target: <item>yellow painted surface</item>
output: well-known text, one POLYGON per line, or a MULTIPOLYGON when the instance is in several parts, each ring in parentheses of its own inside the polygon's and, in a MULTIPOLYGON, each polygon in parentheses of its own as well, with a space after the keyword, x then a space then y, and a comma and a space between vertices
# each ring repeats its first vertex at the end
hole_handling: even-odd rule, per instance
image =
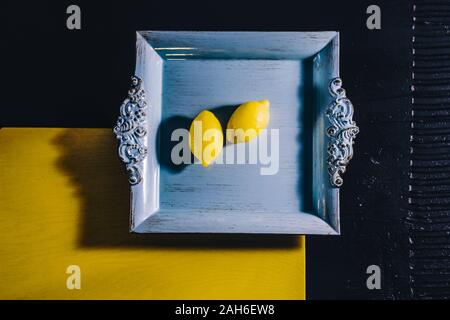
POLYGON ((116 142, 110 129, 25 129, 3 128, 0 132, 0 299, 258 299, 305 299, 305 259, 304 238, 287 236, 189 235, 137 235, 128 233, 129 191, 124 169, 116 154, 116 142), (66 267, 77 264, 81 269, 81 290, 69 290, 66 286, 66 267))

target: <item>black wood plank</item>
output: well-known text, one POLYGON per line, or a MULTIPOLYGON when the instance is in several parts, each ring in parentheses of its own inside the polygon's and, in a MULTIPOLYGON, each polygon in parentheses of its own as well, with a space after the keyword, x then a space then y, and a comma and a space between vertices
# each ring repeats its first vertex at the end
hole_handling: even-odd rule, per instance
POLYGON ((450 24, 450 1, 416 1, 414 8, 413 58, 414 62, 413 75, 413 100, 409 179, 408 210, 407 223, 409 230, 410 252, 411 288, 412 297, 425 299, 450 297, 450 182, 446 177, 450 172, 450 136, 450 115, 447 108, 450 103, 449 88, 450 70, 447 66, 449 62, 450 35, 448 31, 450 24))
POLYGON ((410 285, 409 258, 409 231, 407 226, 408 202, 409 146, 411 122, 412 9, 412 4, 407 1, 393 1, 388 4, 384 2, 379 3, 382 14, 382 30, 371 31, 361 26, 343 38, 349 37, 356 39, 353 47, 347 47, 344 42, 342 49, 342 73, 349 97, 355 106, 355 118, 361 128, 355 144, 355 155, 344 178, 344 184, 341 190, 341 216, 342 236, 334 238, 317 236, 307 238, 307 261, 308 297, 312 299, 407 299, 412 297, 410 285), (381 268, 382 281, 380 290, 369 290, 366 285, 367 277, 366 270, 369 265, 377 265, 381 268))

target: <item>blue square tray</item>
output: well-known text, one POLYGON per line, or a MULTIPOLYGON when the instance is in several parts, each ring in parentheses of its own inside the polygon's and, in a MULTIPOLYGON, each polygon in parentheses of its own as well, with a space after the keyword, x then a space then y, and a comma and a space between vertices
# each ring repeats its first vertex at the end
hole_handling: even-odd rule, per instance
POLYGON ((129 172, 131 187, 131 231, 141 233, 260 233, 283 234, 339 234, 339 188, 342 184, 342 174, 352 155, 353 139, 358 130, 352 119, 353 108, 341 86, 338 61, 339 36, 337 32, 178 32, 142 31, 137 33, 137 58, 135 74, 128 98, 123 103, 115 132, 120 142, 119 153, 129 172), (215 113, 224 128, 229 117, 236 107, 245 101, 268 99, 271 105, 269 130, 278 129, 278 161, 237 164, 214 164, 207 168, 197 164, 173 164, 171 153, 177 141, 171 139, 174 130, 180 128, 189 129, 190 123, 200 111, 207 109, 215 113), (273 174, 261 175, 262 168, 268 170, 273 174))

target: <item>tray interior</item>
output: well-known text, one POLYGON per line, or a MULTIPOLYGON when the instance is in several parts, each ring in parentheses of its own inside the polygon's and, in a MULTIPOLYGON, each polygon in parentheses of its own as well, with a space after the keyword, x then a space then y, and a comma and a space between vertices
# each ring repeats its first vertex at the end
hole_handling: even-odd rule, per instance
MULTIPOLYGON (((310 64, 303 60, 279 60, 201 59, 189 60, 170 60, 164 62, 162 117, 159 139, 159 158, 161 167, 160 180, 160 210, 180 209, 185 210, 235 210, 250 214, 257 214, 261 212, 311 212, 312 134, 311 125, 313 107, 307 97, 311 92, 310 64), (206 168, 198 164, 188 165, 174 165, 171 159, 171 150, 177 142, 170 142, 173 130, 181 127, 188 129, 192 120, 203 109, 211 110, 219 119, 225 129, 229 117, 238 105, 246 101, 268 99, 271 103, 271 117, 269 129, 279 129, 279 157, 272 155, 270 164, 250 164, 248 160, 243 164, 216 164, 206 168), (271 168, 272 175, 261 175, 261 166, 271 168)), ((237 148, 234 144, 224 148, 237 148)), ((259 145, 255 139, 252 144, 259 145)), ((270 149, 266 154, 270 155, 270 149)))
MULTIPOLYGON (((295 225, 302 222, 296 218, 304 214, 305 221, 319 215, 313 204, 313 179, 323 179, 314 175, 314 161, 324 161, 313 157, 324 156, 314 151, 314 130, 324 130, 316 122, 317 102, 313 80, 314 58, 330 38, 330 34, 324 33, 323 38, 316 41, 303 42, 297 37, 293 42, 290 33, 277 34, 265 32, 265 37, 254 37, 257 33, 243 33, 244 37, 237 37, 231 33, 195 33, 154 32, 142 34, 146 43, 150 44, 146 68, 145 75, 150 93, 150 111, 149 162, 145 168, 157 173, 148 191, 154 204, 146 215, 153 218, 134 230, 140 232, 222 232, 251 232, 251 224, 259 223, 266 226, 252 229, 259 232, 277 233, 269 219, 295 220, 295 225), (225 129, 229 117, 238 105, 246 101, 268 99, 271 104, 269 129, 278 129, 278 158, 271 144, 276 142, 276 134, 269 133, 269 150, 265 153, 271 161, 262 164, 259 158, 257 164, 214 164, 206 169, 199 164, 175 165, 171 159, 171 151, 178 141, 171 141, 172 132, 179 128, 189 129, 191 122, 200 111, 207 109, 214 113, 225 129), (261 167, 271 169, 272 175, 261 175, 261 167), (172 223, 173 227, 168 227, 166 221, 178 218, 178 223, 172 223), (249 225, 245 230, 239 227, 240 223, 249 225), (190 219, 195 213, 196 219, 190 219)), ((297 233, 286 229, 285 232, 278 228, 279 233, 297 233)), ((236 148, 235 144, 224 147, 223 155, 227 148, 236 148)), ((258 144, 257 138, 251 144, 258 144)))

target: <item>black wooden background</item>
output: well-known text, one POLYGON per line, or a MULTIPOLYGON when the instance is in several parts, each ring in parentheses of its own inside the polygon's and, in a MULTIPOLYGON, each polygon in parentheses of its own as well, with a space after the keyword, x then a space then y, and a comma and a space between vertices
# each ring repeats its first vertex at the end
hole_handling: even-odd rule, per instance
POLYGON ((135 30, 262 30, 307 31, 336 30, 341 32, 341 73, 348 95, 355 105, 355 118, 361 130, 355 148, 355 156, 344 179, 341 196, 342 237, 307 237, 307 295, 309 299, 373 299, 449 297, 449 271, 450 157, 446 155, 450 135, 449 104, 450 54, 447 22, 450 18, 450 5, 437 0, 431 6, 417 0, 415 27, 413 32, 413 3, 407 0, 353 1, 283 1, 261 2, 227 1, 129 1, 1 1, 1 22, 6 22, 0 43, 2 59, 2 98, 0 118, 0 126, 65 127, 113 127, 119 106, 128 88, 135 61, 135 30), (78 4, 82 11, 82 30, 72 32, 66 28, 66 9, 69 4, 78 4), (366 267, 374 264, 380 266, 382 274, 382 289, 369 291, 366 286, 366 267), (381 30, 368 30, 366 26, 366 7, 375 3, 381 7, 381 30), (416 65, 413 69, 413 34, 416 65), (414 102, 411 89, 414 75, 414 102))
POLYGON ((417 1, 414 9, 413 56, 413 99, 411 135, 411 161, 409 173, 410 184, 407 222, 409 227, 411 284, 411 293, 414 298, 450 298, 450 106, 450 1, 417 1))

